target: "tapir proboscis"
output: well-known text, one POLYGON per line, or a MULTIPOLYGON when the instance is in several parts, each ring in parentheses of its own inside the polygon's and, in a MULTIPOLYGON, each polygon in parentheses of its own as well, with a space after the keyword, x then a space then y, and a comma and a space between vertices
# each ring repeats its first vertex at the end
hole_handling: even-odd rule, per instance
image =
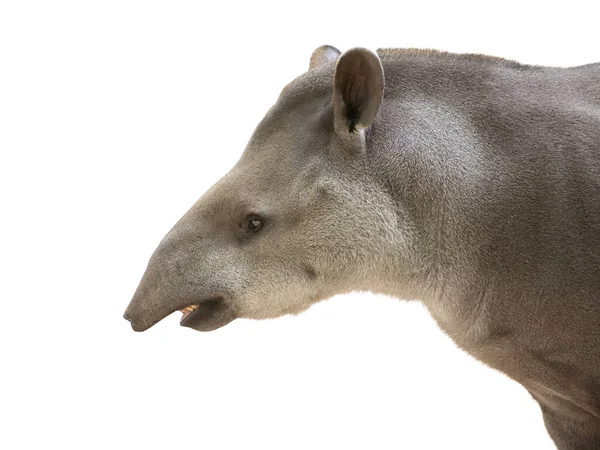
POLYGON ((159 244, 125 313, 135 331, 144 331, 177 309, 183 312, 181 325, 202 331, 216 330, 237 318, 261 319, 299 313, 314 303, 340 293, 367 291, 422 301, 441 328, 465 351, 522 384, 540 405, 547 430, 560 450, 600 449, 600 63, 568 68, 532 66, 494 57, 421 50, 353 48, 342 54, 332 46, 321 46, 312 53, 308 71, 287 85, 256 129, 238 163, 189 210, 159 244))

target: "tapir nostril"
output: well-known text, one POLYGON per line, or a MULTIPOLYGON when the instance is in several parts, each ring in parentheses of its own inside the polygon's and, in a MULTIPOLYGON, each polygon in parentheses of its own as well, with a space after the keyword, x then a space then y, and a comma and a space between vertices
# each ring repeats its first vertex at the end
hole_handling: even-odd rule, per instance
POLYGON ((123 316, 124 319, 130 322, 131 322, 131 320, 127 312, 125 312, 123 316))

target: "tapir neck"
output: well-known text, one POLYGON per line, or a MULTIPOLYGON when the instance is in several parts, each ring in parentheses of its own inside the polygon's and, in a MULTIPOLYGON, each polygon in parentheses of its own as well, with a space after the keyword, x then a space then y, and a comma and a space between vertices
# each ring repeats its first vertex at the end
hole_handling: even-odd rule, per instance
MULTIPOLYGON (((504 298, 522 298, 525 292, 561 292, 569 282, 571 286, 592 285, 600 276, 600 266, 593 249, 600 247, 600 204, 594 201, 600 194, 597 178, 600 168, 596 144, 600 138, 597 114, 588 114, 591 104, 600 105, 600 97, 573 97, 569 92, 588 92, 590 80, 598 80, 600 64, 568 69, 530 67, 499 60, 454 60, 412 57, 382 60, 386 77, 386 91, 380 113, 367 136, 368 156, 374 179, 387 191, 397 206, 398 216, 410 221, 410 228, 418 231, 412 238, 415 279, 425 292, 434 293, 425 303, 440 323, 447 314, 481 315, 481 304, 500 291, 504 298), (560 267, 560 278, 552 274, 531 278, 534 267, 560 267), (584 141, 568 131, 567 125, 573 122, 574 113, 579 134, 588 138, 584 141), (566 254, 578 256, 566 259, 566 254)), ((498 320, 504 310, 502 305, 486 305, 498 320)), ((569 306, 555 302, 557 316, 569 306)))
MULTIPOLYGON (((461 113, 444 99, 417 94, 412 94, 405 98, 388 100, 384 106, 382 116, 369 132, 368 139, 370 163, 376 178, 394 202, 399 223, 407 225, 407 229, 418 231, 407 236, 412 249, 411 270, 413 277, 411 283, 419 287, 413 290, 422 296, 435 297, 443 288, 447 273, 457 252, 467 250, 464 236, 458 236, 457 223, 473 214, 469 209, 475 206, 466 200, 477 195, 477 184, 474 180, 479 174, 477 154, 466 154, 466 148, 474 149, 479 145, 478 138, 460 117, 461 113), (385 114, 392 109, 394 114, 385 114)), ((399 280, 399 297, 405 290, 405 280, 399 280)))

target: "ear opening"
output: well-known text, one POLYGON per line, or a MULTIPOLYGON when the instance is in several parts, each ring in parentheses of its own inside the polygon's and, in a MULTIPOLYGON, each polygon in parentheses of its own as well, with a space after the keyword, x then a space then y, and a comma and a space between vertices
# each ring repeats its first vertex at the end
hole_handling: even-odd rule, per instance
POLYGON ((383 98, 384 86, 384 74, 380 59, 375 53, 363 48, 354 48, 342 54, 337 62, 334 75, 333 105, 334 109, 334 122, 336 130, 341 133, 351 133, 365 129, 371 125, 378 113, 383 98))

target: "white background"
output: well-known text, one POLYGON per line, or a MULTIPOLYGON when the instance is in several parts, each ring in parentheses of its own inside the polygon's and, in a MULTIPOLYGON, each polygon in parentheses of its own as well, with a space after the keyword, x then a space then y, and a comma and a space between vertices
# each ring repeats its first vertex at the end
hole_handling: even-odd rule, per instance
POLYGON ((553 449, 538 408, 523 388, 466 355, 441 333, 421 306, 366 294, 341 297, 319 304, 301 316, 261 322, 239 320, 208 335, 179 327, 177 313, 143 334, 134 333, 121 316, 156 244, 200 195, 235 163, 256 123, 276 99, 282 87, 306 69, 313 48, 329 43, 343 50, 353 47, 432 47, 450 51, 486 53, 535 64, 568 66, 600 61, 599 30, 593 3, 478 2, 470 5, 453 2, 292 2, 267 3, 119 1, 0 2, 0 189, 2 218, 0 222, 0 364, 0 449, 204 448, 214 449, 553 449))

